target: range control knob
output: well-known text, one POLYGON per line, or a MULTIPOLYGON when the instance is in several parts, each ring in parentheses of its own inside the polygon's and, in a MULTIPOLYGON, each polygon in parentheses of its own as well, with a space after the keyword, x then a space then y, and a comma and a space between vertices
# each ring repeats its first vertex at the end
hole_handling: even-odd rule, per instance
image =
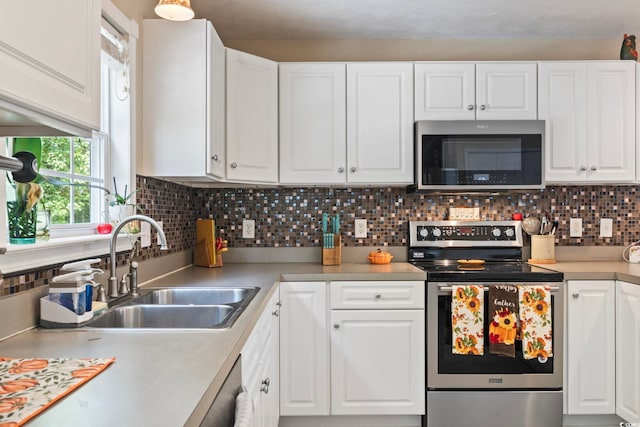
POLYGON ((509 237, 513 237, 514 235, 514 230, 511 228, 509 228, 505 230, 505 235, 509 237))
POLYGON ((419 235, 424 238, 426 238, 428 235, 428 230, 425 228, 423 228, 419 230, 419 235))
POLYGON ((498 228, 493 228, 491 234, 495 237, 500 237, 502 233, 500 229, 498 228))
POLYGON ((432 231, 433 236, 436 237, 440 237, 442 235, 442 231, 438 228, 434 228, 432 231))

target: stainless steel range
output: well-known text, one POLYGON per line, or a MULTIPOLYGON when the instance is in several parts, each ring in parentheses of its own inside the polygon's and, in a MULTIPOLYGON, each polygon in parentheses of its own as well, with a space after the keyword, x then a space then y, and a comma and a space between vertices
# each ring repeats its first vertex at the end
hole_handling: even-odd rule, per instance
POLYGON ((522 230, 520 221, 485 222, 451 221, 411 221, 409 225, 409 261, 427 272, 427 370, 427 407, 426 426, 431 427, 470 426, 478 427, 537 426, 553 427, 562 425, 562 393, 563 307, 564 295, 563 274, 522 263, 522 230), (522 340, 514 339, 512 357, 494 354, 490 349, 489 326, 492 320, 489 311, 489 289, 497 285, 510 285, 509 289, 545 288, 549 293, 551 303, 549 309, 552 332, 548 337, 552 342, 553 351, 551 357, 524 358, 522 340), (456 354, 452 316, 452 291, 472 284, 484 295, 483 315, 480 336, 486 336, 480 355, 456 354), (459 262, 462 260, 476 260, 470 263, 459 262))

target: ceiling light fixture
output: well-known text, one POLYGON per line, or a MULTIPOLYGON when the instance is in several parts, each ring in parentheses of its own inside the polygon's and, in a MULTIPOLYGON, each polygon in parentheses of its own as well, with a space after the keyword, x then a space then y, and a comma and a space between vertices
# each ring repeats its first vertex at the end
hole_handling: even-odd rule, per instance
POLYGON ((190 0, 160 0, 154 10, 157 15, 165 19, 175 21, 186 21, 192 19, 195 14, 190 4, 190 0))

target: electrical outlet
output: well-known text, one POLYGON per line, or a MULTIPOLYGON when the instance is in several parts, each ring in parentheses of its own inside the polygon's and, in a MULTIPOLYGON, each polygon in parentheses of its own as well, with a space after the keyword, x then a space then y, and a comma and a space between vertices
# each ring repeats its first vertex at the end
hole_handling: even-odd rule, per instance
POLYGON ((613 233, 613 219, 611 218, 601 218, 600 223, 600 237, 606 238, 607 237, 612 237, 613 233))
POLYGON ((367 236, 367 220, 365 219, 355 219, 355 237, 358 238, 366 238, 367 236))
POLYGON ((582 225, 582 219, 580 218, 570 218, 570 237, 582 237, 583 228, 582 225))
POLYGON ((244 219, 242 225, 242 237, 245 238, 251 239, 255 238, 255 220, 244 219))

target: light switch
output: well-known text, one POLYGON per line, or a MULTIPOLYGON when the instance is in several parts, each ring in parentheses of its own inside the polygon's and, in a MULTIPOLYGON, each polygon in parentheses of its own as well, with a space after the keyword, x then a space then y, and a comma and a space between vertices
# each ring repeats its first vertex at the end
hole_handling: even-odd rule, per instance
POLYGON ((613 219, 611 218, 601 218, 600 223, 600 237, 606 238, 607 237, 612 237, 613 233, 612 229, 613 227, 613 219))
POLYGON ((570 237, 582 237, 583 228, 582 227, 582 218, 570 218, 570 237))

